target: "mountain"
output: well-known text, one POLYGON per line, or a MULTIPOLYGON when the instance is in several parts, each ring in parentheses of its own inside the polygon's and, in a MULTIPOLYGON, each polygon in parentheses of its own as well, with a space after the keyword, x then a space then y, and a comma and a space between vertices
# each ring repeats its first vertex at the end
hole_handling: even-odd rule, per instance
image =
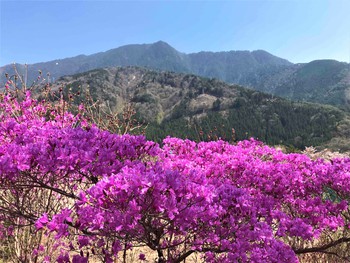
MULTIPOLYGON (((142 44, 128 45, 87 56, 83 55, 75 57, 28 65, 28 80, 29 84, 37 79, 39 69, 44 73, 43 77, 47 78, 46 73, 50 72, 50 81, 55 80, 62 76, 75 74, 98 68, 117 66, 139 66, 159 70, 183 73, 189 73, 211 78, 217 78, 226 82, 246 86, 256 90, 265 92, 298 101, 307 101, 334 105, 350 110, 350 64, 340 62, 332 60, 319 60, 301 64, 294 64, 284 59, 275 56, 263 50, 251 51, 205 52, 186 54, 178 51, 162 40, 152 44, 142 44)), ((10 75, 14 73, 12 64, 0 68, 0 86, 4 86, 5 79, 4 75, 6 71, 10 75)), ((18 71, 23 75, 25 70, 23 65, 17 65, 18 71)))
MULTIPOLYGON (((298 103, 235 85, 231 85, 215 79, 203 78, 196 75, 154 71, 145 68, 133 67, 111 67, 91 71, 70 76, 61 77, 53 86, 54 90, 62 86, 74 93, 84 94, 83 90, 88 90, 93 98, 101 102, 101 107, 105 109, 109 108, 113 111, 120 112, 123 106, 130 102, 134 104, 139 119, 145 121, 148 125, 146 134, 149 139, 159 141, 168 135, 197 140, 206 140, 215 136, 228 139, 232 138, 232 128, 236 128, 235 139, 245 139, 252 136, 270 144, 283 144, 301 148, 308 145, 320 145, 330 142, 331 138, 340 138, 342 132, 349 130, 350 124, 348 114, 334 107, 308 103, 298 103)), ((85 99, 83 95, 75 97, 76 104, 85 99)), ((333 143, 334 148, 340 146, 333 143)))
MULTIPOLYGON (((97 53, 89 56, 81 55, 75 57, 56 60, 28 65, 28 77, 29 83, 36 80, 38 76, 38 70, 41 70, 45 74, 49 71, 51 78, 56 79, 62 76, 75 74, 98 68, 114 66, 127 66, 131 65, 136 66, 142 66, 157 69, 179 72, 190 72, 190 67, 188 64, 188 56, 177 51, 165 42, 159 41, 152 44, 137 44, 124 46, 104 52, 97 53)), ((13 65, 8 65, 0 68, 1 82, 4 83, 4 75, 7 71, 10 75, 14 73, 13 65)), ((18 71, 24 74, 25 70, 24 65, 17 64, 18 71)))
POLYGON ((263 50, 253 51, 254 52, 244 51, 215 52, 202 52, 190 54, 189 55, 191 67, 191 73, 202 76, 216 78, 230 83, 245 84, 249 83, 251 76, 260 71, 269 70, 276 68, 282 68, 293 65, 289 61, 276 57, 263 50))
MULTIPOLYGON (((93 69, 114 66, 138 66, 147 67, 152 69, 195 74, 208 77, 214 77, 232 83, 238 83, 257 70, 267 67, 285 66, 293 64, 285 60, 274 56, 265 51, 260 50, 251 52, 247 51, 211 52, 203 52, 188 54, 181 53, 162 40, 152 44, 140 44, 128 45, 87 56, 81 55, 75 57, 28 65, 28 70, 29 80, 34 81, 37 77, 39 69, 44 73, 50 72, 52 78, 57 78, 63 76, 84 72, 93 69)), ((8 65, 0 68, 1 81, 4 82, 3 76, 5 72, 13 73, 13 65, 8 65)), ((24 73, 24 65, 16 64, 19 71, 24 73)))
POLYGON ((298 101, 306 101, 339 106, 349 109, 350 97, 350 64, 345 63, 332 60, 317 60, 309 63, 301 64, 297 64, 284 68, 277 69, 277 72, 262 72, 256 76, 251 76, 250 82, 244 84, 258 90, 298 101))

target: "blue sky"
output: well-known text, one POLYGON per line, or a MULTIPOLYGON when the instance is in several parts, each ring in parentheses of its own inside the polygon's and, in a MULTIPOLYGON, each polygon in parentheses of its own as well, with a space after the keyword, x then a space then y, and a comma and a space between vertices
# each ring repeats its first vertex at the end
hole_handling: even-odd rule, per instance
POLYGON ((130 1, 67 1, 23 1, 0 0, 0 66, 14 62, 21 63, 34 63, 75 56, 81 54, 87 55, 129 44, 152 43, 162 39, 178 50, 185 53, 204 51, 253 50, 263 49, 277 56, 285 58, 295 63, 311 61, 317 59, 333 59, 349 62, 350 58, 350 0, 313 0, 267 1, 263 0, 219 1, 152 1, 148 0, 130 1))

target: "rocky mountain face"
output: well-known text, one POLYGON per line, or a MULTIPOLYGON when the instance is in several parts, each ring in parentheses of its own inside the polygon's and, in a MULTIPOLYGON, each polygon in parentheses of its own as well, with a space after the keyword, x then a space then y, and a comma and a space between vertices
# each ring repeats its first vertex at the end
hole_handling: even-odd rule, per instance
POLYGON ((337 108, 307 103, 297 103, 236 85, 231 85, 215 79, 203 78, 196 75, 154 71, 148 69, 136 67, 112 67, 69 76, 61 77, 52 88, 64 87, 75 92, 89 90, 93 99, 101 102, 101 107, 107 108, 117 112, 121 110, 125 104, 132 102, 141 119, 148 123, 147 134, 148 138, 158 141, 168 135, 199 140, 209 139, 205 134, 228 139, 232 139, 232 128, 236 129, 234 135, 236 139, 244 139, 252 136, 271 144, 284 144, 301 148, 307 145, 319 145, 329 142, 331 138, 340 136, 342 131, 349 128, 349 123, 346 122, 348 115, 337 108))

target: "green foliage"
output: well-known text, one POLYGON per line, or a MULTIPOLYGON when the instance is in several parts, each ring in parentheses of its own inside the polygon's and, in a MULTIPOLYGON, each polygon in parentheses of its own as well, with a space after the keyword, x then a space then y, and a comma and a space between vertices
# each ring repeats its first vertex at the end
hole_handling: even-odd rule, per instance
POLYGON ((132 102, 147 103, 154 103, 155 101, 154 97, 150 94, 144 93, 146 94, 139 94, 135 96, 132 98, 132 102))

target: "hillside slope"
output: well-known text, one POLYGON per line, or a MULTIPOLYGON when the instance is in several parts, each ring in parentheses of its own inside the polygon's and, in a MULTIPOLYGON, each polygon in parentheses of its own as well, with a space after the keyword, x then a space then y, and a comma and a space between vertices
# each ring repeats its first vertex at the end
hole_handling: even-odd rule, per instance
POLYGON ((307 103, 297 103, 235 85, 230 85, 215 79, 202 78, 194 75, 152 71, 144 68, 130 67, 123 68, 117 67, 112 67, 60 78, 56 86, 63 86, 74 91, 89 89, 93 98, 102 102, 102 107, 109 107, 115 111, 120 111, 125 104, 132 102, 141 119, 148 123, 147 136, 151 139, 159 141, 167 135, 191 138, 197 140, 207 140, 210 133, 213 139, 216 136, 232 140, 232 127, 236 130, 236 139, 244 139, 252 136, 271 144, 286 144, 301 148, 307 145, 319 145, 327 142, 339 132, 338 128, 340 124, 344 125, 344 121, 347 114, 334 107, 307 103))

